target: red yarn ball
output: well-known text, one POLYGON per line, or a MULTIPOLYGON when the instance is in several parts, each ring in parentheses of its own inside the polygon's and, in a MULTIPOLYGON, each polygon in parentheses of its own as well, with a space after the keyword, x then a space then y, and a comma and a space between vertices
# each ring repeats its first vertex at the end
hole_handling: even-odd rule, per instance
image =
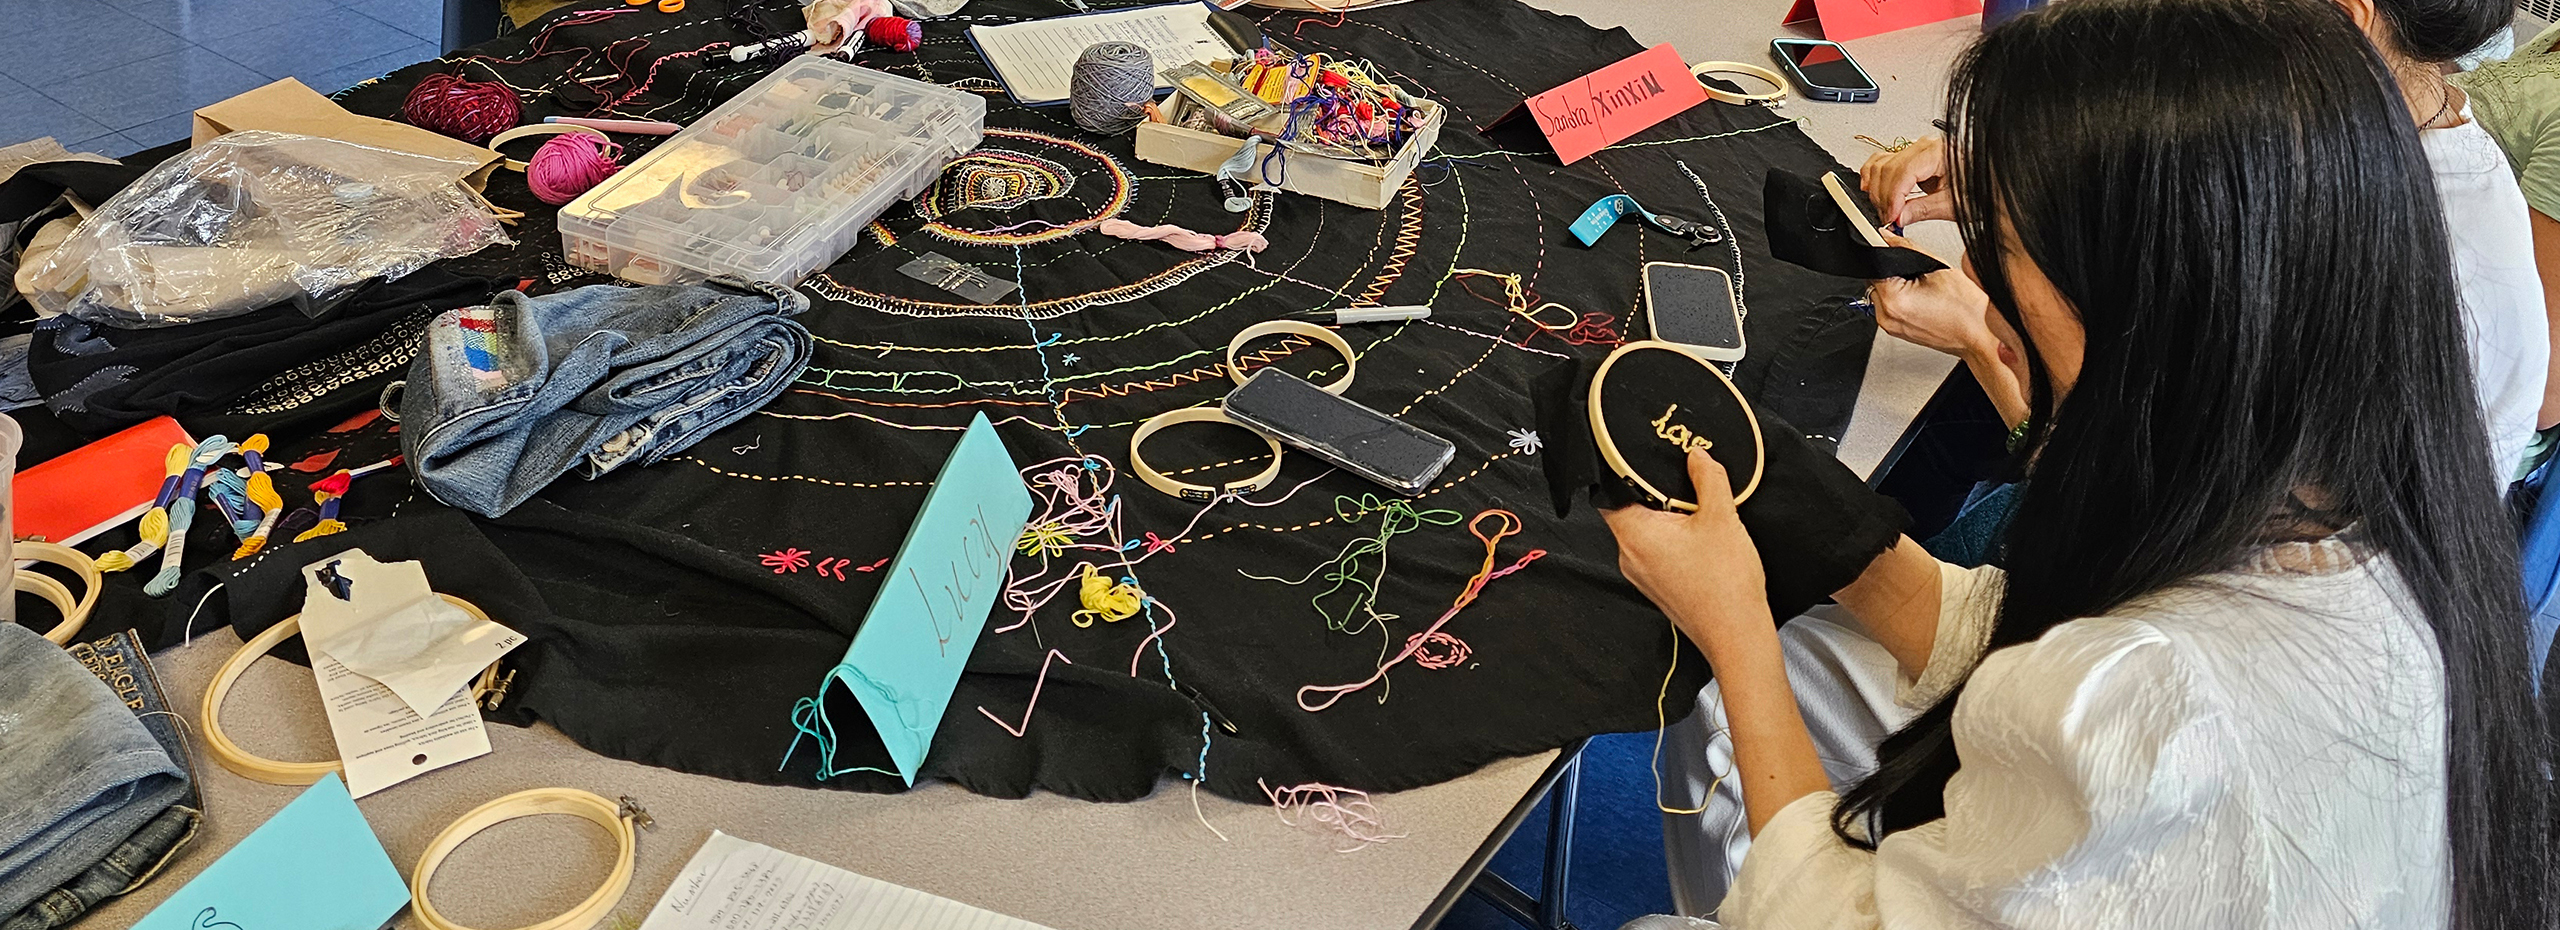
POLYGON ((521 118, 521 104, 512 90, 497 82, 471 82, 453 74, 437 73, 422 79, 404 100, 401 113, 410 124, 475 143, 480 143, 518 124, 521 118))
POLYGON ((883 16, 872 20, 864 27, 869 42, 886 46, 894 51, 911 52, 920 46, 923 35, 920 23, 905 18, 893 16, 883 16))

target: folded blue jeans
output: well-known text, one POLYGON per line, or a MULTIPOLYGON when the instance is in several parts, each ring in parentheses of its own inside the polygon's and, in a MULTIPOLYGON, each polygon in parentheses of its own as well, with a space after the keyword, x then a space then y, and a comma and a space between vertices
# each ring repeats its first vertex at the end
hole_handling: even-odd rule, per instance
POLYGON ((637 287, 598 284, 533 299, 511 290, 485 305, 446 312, 431 322, 398 399, 405 454, 422 487, 445 504, 494 518, 576 468, 591 479, 623 465, 653 463, 748 415, 781 393, 807 367, 813 339, 793 317, 807 308, 807 298, 787 286, 715 278, 702 284, 637 287))
POLYGON ((169 809, 189 788, 180 768, 120 697, 66 652, 25 627, 0 622, 0 916, 13 914, 101 863, 146 824, 169 809))

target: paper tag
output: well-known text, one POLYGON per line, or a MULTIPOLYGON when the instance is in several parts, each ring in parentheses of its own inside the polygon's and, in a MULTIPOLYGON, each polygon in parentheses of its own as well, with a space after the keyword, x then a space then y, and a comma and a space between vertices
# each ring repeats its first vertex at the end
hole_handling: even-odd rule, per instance
POLYGON ((301 624, 306 643, 314 652, 327 652, 359 674, 383 684, 411 709, 424 714, 438 710, 446 699, 526 638, 501 624, 476 618, 438 597, 429 586, 421 564, 414 561, 381 563, 357 548, 305 566, 306 592, 301 624))
POLYGON ((996 303, 1018 287, 1015 283, 990 276, 979 270, 936 253, 927 253, 897 269, 912 278, 929 283, 982 305, 996 303))
POLYGON ((1485 127, 1504 124, 1525 110, 1535 121, 1562 163, 1570 164, 1707 100, 1705 90, 1673 47, 1665 43, 1534 96, 1485 127))
POLYGON ((385 686, 352 670, 327 653, 310 650, 314 675, 351 794, 358 799, 429 771, 490 753, 491 749, 485 727, 467 687, 459 688, 432 714, 422 717, 385 686))

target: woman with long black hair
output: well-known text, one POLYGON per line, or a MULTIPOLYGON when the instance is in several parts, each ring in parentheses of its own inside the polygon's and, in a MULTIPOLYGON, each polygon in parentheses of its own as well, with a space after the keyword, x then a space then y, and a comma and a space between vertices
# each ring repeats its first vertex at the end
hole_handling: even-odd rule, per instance
MULTIPOLYGON (((2514 535, 2497 499, 2438 203, 2413 126, 2387 67, 2328 0, 2072 0, 2017 19, 1987 36, 1961 61, 1950 91, 1952 208, 1991 306, 2002 360, 2029 390, 2028 482, 2007 539, 2006 570, 1943 567, 1904 539, 1837 598, 1898 669, 1895 700, 1925 712, 1883 741, 1877 770, 1837 794, 1795 693, 1852 686, 1788 664, 1764 600, 1760 564, 1729 503, 1690 516, 1630 508, 1610 514, 1624 572, 1702 649, 1716 670, 1752 843, 1719 916, 1731 927, 2237 927, 2548 928, 2554 925, 2548 744, 2526 678, 2514 535)), ((1691 462, 1700 488, 1725 481, 1710 458, 1691 462)))

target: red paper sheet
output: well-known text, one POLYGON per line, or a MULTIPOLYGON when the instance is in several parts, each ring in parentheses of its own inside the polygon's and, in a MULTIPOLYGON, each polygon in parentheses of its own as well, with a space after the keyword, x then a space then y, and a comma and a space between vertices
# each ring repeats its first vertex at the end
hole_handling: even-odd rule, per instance
POLYGON ((122 431, 15 475, 11 493, 16 509, 12 517, 12 530, 18 537, 34 537, 65 544, 74 544, 147 512, 166 476, 164 465, 170 446, 195 442, 175 420, 164 415, 122 431))
POLYGON ((1782 21, 1786 26, 1813 21, 1822 37, 1838 43, 1982 12, 1981 0, 1796 0, 1782 21))
POLYGON ((1707 100, 1704 90, 1673 47, 1665 43, 1534 96, 1484 128, 1510 121, 1524 110, 1532 116, 1563 164, 1570 164, 1707 100))

